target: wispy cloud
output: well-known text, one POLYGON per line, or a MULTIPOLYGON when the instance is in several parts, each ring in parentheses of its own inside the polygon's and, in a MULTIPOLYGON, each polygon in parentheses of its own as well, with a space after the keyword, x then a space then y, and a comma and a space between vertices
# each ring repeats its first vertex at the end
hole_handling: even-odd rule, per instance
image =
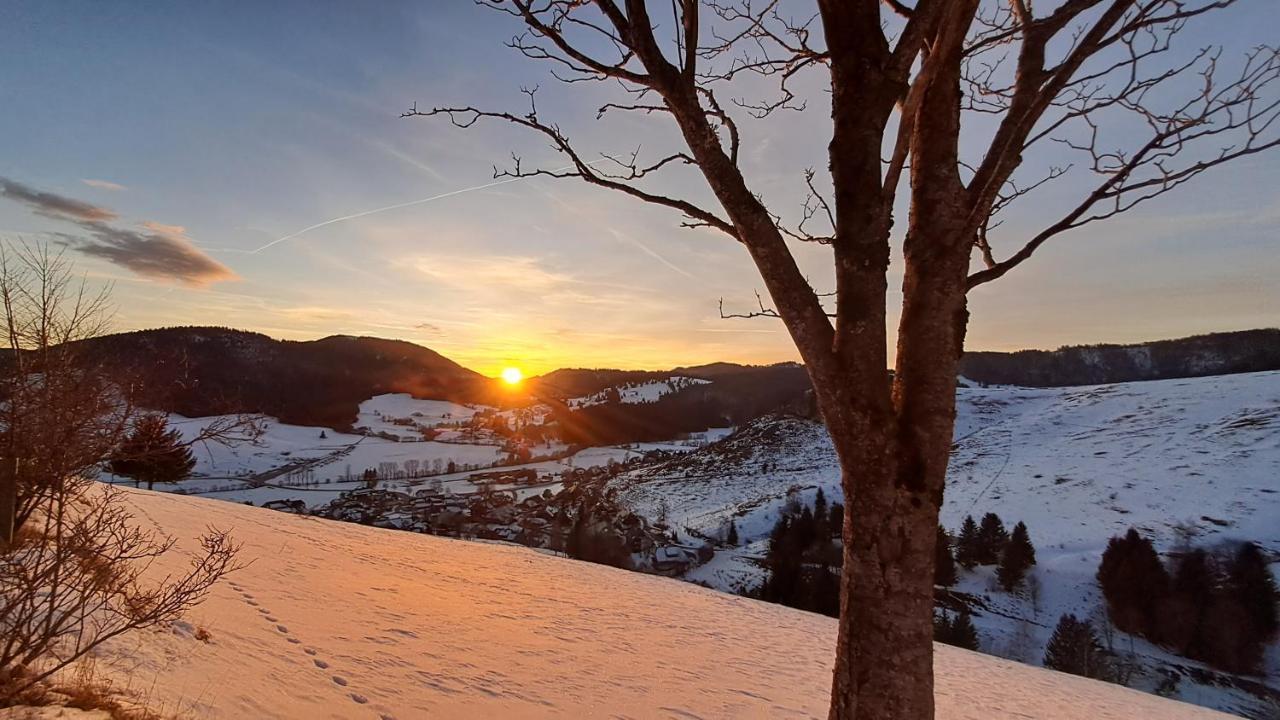
POLYGON ((418 271, 441 284, 455 288, 500 288, 543 293, 563 288, 575 282, 572 276, 546 269, 537 258, 521 256, 487 255, 482 256, 446 255, 420 256, 413 263, 418 271))
POLYGON ((88 186, 96 188, 116 192, 128 190, 127 186, 110 181, 98 179, 82 179, 81 182, 88 186))
POLYGON ((37 190, 25 184, 5 178, 0 178, 0 195, 30 207, 36 214, 56 219, 75 221, 93 221, 97 222, 112 220, 118 217, 116 213, 108 209, 54 193, 37 190))
POLYGON ((74 249, 84 254, 101 258, 146 277, 176 281, 189 286, 202 287, 214 282, 237 279, 237 275, 229 268, 206 254, 193 244, 182 227, 148 222, 142 224, 143 230, 121 229, 101 223, 81 223, 93 239, 66 237, 74 249))
POLYGON ((694 275, 670 261, 660 254, 655 251, 645 244, 629 235, 613 228, 608 228, 609 232, 613 235, 616 240, 632 245, 645 254, 656 260, 675 272, 690 279, 697 279, 694 275))
MULTIPOLYGON (((340 223, 390 211, 429 203, 476 191, 485 190, 527 180, 532 176, 524 176, 508 177, 477 185, 453 190, 418 199, 371 209, 324 220, 273 240, 258 247, 250 250, 226 248, 226 250, 251 254, 258 254, 279 244, 293 239, 317 229, 340 223)), ((554 169, 549 172, 561 172, 573 169, 573 165, 554 169)), ((589 166, 604 162, 605 158, 586 163, 589 166)))
POLYGON ((57 233, 58 237, 75 250, 89 256, 101 258, 143 277, 174 281, 193 287, 202 287, 214 282, 236 279, 236 273, 194 245, 183 227, 153 222, 143 222, 138 229, 118 227, 107 223, 120 217, 114 211, 82 201, 53 193, 41 191, 12 180, 0 178, 0 195, 25 205, 38 215, 72 223, 88 233, 88 237, 66 233, 57 233))

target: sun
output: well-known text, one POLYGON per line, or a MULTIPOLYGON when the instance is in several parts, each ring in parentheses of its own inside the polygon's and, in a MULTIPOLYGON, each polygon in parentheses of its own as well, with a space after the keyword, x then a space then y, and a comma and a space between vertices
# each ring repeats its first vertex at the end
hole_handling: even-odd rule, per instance
POLYGON ((519 368, 511 367, 507 367, 502 370, 501 375, 502 380, 507 384, 513 386, 519 385, 523 379, 523 373, 519 368))

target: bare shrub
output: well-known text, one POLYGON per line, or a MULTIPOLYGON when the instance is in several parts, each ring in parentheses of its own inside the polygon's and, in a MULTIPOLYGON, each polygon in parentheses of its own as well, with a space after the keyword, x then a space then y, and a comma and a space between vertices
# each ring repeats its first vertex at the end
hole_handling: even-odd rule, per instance
MULTIPOLYGON (((0 459, 11 468, 6 489, 14 497, 13 540, 0 537, 0 706, 11 705, 45 689, 58 673, 106 642, 125 633, 173 622, 202 600, 221 577, 238 568, 237 546, 225 532, 209 529, 184 572, 168 573, 159 561, 174 549, 174 539, 137 526, 124 491, 95 481, 99 468, 117 447, 137 415, 128 384, 99 370, 101 365, 82 351, 79 342, 104 332, 109 317, 108 290, 90 292, 85 282, 74 282, 70 263, 46 245, 17 244, 0 247, 0 321, 8 346, 0 375, 0 459)), ((250 419, 233 418, 206 429, 188 443, 251 437, 256 426, 250 419)), ((79 695, 101 694, 94 688, 79 695)))

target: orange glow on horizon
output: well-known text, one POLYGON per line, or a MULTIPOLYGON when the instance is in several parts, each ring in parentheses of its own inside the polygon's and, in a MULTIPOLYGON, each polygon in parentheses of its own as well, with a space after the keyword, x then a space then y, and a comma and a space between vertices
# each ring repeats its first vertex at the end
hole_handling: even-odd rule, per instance
POLYGON ((506 367, 501 372, 501 378, 503 382, 510 386, 518 386, 522 381, 524 376, 521 370, 515 367, 506 367))

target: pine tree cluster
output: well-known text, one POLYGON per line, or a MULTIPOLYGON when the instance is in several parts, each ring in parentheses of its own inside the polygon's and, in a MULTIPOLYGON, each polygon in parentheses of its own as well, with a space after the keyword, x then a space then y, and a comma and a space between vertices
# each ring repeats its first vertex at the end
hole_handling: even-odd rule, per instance
POLYGON ((1112 620, 1118 629, 1147 638, 1189 658, 1200 660, 1232 672, 1252 673, 1260 670, 1265 646, 1280 628, 1276 611, 1280 594, 1261 549, 1253 543, 1244 543, 1233 553, 1214 554, 1200 548, 1190 548, 1179 556, 1170 575, 1150 540, 1131 528, 1125 536, 1111 539, 1103 556, 1097 575, 1112 620))
POLYGON ((843 519, 843 506, 839 503, 829 504, 820 488, 812 508, 805 506, 797 512, 784 512, 772 530, 765 562, 767 573, 764 583, 749 594, 759 599, 837 617, 839 612, 841 553, 836 541, 840 535, 843 519))
POLYGON ((935 613, 933 622, 935 641, 975 651, 979 650, 979 642, 976 630, 967 611, 962 611, 954 615, 949 615, 946 611, 935 613))
MULTIPOLYGON (((1006 591, 1012 592, 1021 586, 1030 568, 1036 564, 1035 550, 1024 522, 1018 522, 1011 534, 1007 532, 1001 519, 996 513, 987 512, 978 524, 971 515, 965 517, 955 544, 955 562, 968 570, 980 565, 997 565, 997 579, 1006 591)), ((950 547, 938 548, 936 566, 952 567, 950 547)), ((954 577, 950 583, 940 582, 948 576, 945 568, 935 571, 935 584, 947 585, 954 583, 954 577)), ((940 546, 945 534, 940 528, 939 537, 940 546)))
POLYGON ((1072 614, 1066 614, 1061 617, 1049 641, 1043 661, 1045 667, 1064 672, 1101 680, 1115 681, 1114 666, 1110 657, 1102 647, 1089 620, 1079 620, 1072 614))

